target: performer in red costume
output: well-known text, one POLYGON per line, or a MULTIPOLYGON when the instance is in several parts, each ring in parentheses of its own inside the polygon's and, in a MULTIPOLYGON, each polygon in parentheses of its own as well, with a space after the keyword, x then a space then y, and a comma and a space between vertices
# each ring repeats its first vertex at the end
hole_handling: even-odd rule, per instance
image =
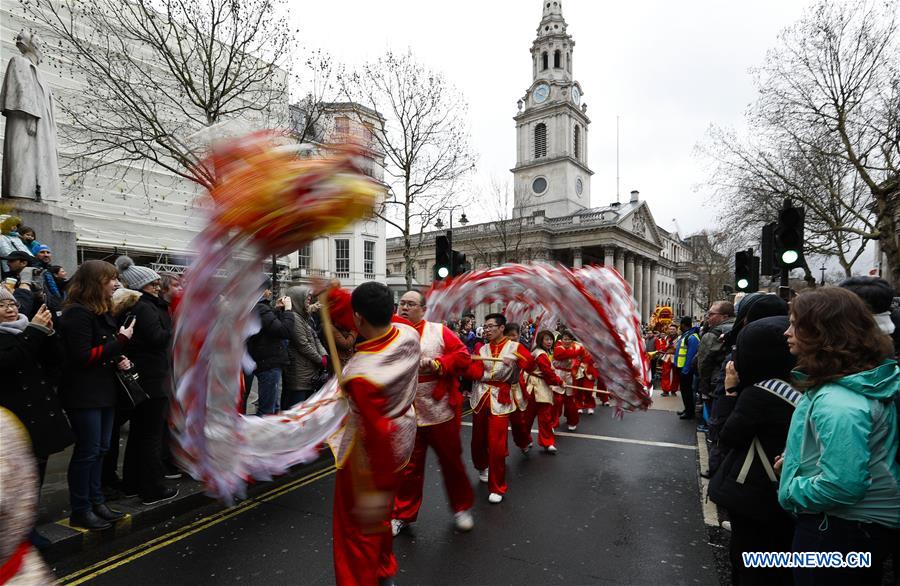
MULTIPOLYGON (((576 402, 580 413, 591 415, 595 414, 596 402, 596 394, 588 390, 582 389, 594 389, 599 377, 599 372, 593 359, 587 351, 584 351, 582 357, 575 361, 575 386, 583 388, 576 391, 576 402)), ((603 400, 607 398, 607 395, 602 395, 603 400)), ((609 404, 605 400, 603 404, 609 404)))
POLYGON ((547 453, 557 454, 553 424, 554 416, 554 397, 558 393, 565 391, 560 387, 563 383, 551 365, 554 342, 553 333, 547 330, 539 331, 535 339, 535 345, 532 353, 535 367, 532 373, 524 375, 527 393, 532 398, 531 403, 535 408, 526 412, 520 424, 526 430, 530 439, 530 431, 536 415, 538 422, 538 443, 547 453))
POLYGON ((471 361, 467 348, 456 334, 442 324, 425 321, 426 300, 424 295, 416 291, 408 291, 400 298, 397 314, 411 323, 421 337, 421 354, 415 405, 417 424, 415 443, 410 461, 404 469, 394 502, 392 529, 395 536, 416 520, 422 501, 426 457, 429 446, 437 454, 456 528, 461 531, 470 531, 475 524, 470 511, 475 497, 462 460, 462 450, 460 437, 462 397, 459 388, 459 378, 467 369, 471 361))
MULTIPOLYGON (((586 354, 584 348, 576 342, 571 332, 565 330, 562 334, 553 351, 553 365, 559 377, 565 385, 573 386, 577 373, 576 361, 579 365, 586 354)), ((575 395, 575 390, 570 388, 563 388, 564 394, 557 393, 555 397, 555 412, 554 427, 559 426, 559 419, 563 411, 565 412, 567 426, 569 431, 575 431, 579 422, 579 413, 575 395)))
POLYGON ((400 471, 408 461, 415 441, 416 419, 414 406, 420 357, 420 341, 418 333, 401 319, 392 321, 393 295, 385 285, 367 281, 352 292, 332 288, 328 294, 330 312, 337 327, 358 332, 367 341, 357 344, 354 355, 343 369, 342 390, 350 398, 351 412, 345 427, 329 440, 334 452, 337 466, 333 526, 333 548, 336 583, 340 585, 359 585, 392 584, 397 570, 396 560, 392 552, 391 509, 400 471))
MULTIPOLYGON (((514 443, 521 451, 526 457, 533 445, 531 433, 531 427, 537 412, 537 407, 532 394, 528 392, 524 371, 520 371, 518 381, 519 393, 515 393, 517 400, 517 410, 510 414, 510 426, 514 443)), ((508 322, 504 328, 504 335, 512 342, 519 342, 521 334, 520 327, 516 324, 508 322)))
POLYGON ((680 373, 679 369, 675 367, 675 358, 676 344, 678 337, 678 328, 674 324, 667 326, 666 347, 661 362, 661 380, 660 385, 663 396, 674 395, 679 388, 680 377, 680 373))
POLYGON ((519 370, 530 370, 533 360, 530 352, 519 343, 510 341, 504 334, 505 318, 502 314, 490 314, 485 317, 484 334, 488 343, 480 349, 464 375, 468 379, 475 381, 470 396, 470 404, 474 410, 473 431, 471 450, 473 463, 478 471, 480 480, 489 484, 489 502, 496 504, 501 502, 507 490, 505 478, 505 460, 508 453, 508 431, 509 415, 517 409, 516 397, 521 393, 518 383, 519 370))

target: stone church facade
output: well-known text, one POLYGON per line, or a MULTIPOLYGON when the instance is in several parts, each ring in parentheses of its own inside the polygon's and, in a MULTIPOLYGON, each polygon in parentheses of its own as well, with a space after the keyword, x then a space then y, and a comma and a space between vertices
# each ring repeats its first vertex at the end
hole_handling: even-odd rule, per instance
MULTIPOLYGON (((588 165, 588 134, 590 124, 582 86, 573 78, 575 41, 568 32, 560 1, 544 0, 543 13, 531 50, 533 79, 517 106, 516 123, 516 165, 513 169, 514 203, 511 219, 453 228, 453 248, 465 253, 473 268, 486 268, 509 262, 555 261, 576 268, 591 264, 614 267, 631 286, 642 321, 647 322, 656 306, 666 304, 674 308, 676 315, 695 315, 703 310, 691 302, 698 278, 691 271, 691 250, 677 233, 668 232, 657 225, 648 205, 636 190, 631 192, 629 201, 590 208, 592 172, 588 165)), ((443 231, 425 231, 415 270, 416 282, 427 287, 433 279, 435 237, 443 231)), ((400 238, 387 240, 387 267, 389 281, 405 273, 400 238)))

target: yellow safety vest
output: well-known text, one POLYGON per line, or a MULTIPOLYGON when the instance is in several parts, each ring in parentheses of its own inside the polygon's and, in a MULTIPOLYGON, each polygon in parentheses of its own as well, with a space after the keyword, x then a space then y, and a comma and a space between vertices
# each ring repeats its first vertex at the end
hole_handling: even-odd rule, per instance
POLYGON ((678 348, 678 352, 676 360, 676 367, 681 370, 685 365, 686 360, 688 352, 688 338, 695 337, 699 342, 699 337, 695 332, 688 336, 684 337, 681 342, 678 348))

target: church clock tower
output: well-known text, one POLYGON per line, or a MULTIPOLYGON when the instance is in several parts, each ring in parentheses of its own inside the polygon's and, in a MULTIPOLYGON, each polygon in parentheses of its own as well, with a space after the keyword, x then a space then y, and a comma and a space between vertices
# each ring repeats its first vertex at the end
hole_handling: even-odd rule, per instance
POLYGON ((582 103, 582 88, 572 77, 574 40, 566 31, 567 25, 562 14, 562 3, 558 0, 542 0, 543 16, 531 49, 533 68, 533 80, 524 97, 518 101, 519 111, 515 117, 517 133, 517 161, 514 170, 514 217, 526 217, 542 211, 547 217, 562 217, 590 207, 590 178, 593 173, 587 166, 587 132, 590 121, 586 115, 586 104, 582 103))

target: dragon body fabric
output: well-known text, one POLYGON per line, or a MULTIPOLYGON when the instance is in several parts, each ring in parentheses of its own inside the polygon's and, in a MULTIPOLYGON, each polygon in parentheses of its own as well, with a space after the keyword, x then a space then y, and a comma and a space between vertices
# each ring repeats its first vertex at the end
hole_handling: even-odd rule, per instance
POLYGON ((241 394, 242 366, 248 366, 245 351, 246 338, 259 329, 252 309, 259 298, 262 264, 268 257, 292 253, 322 234, 337 231, 372 212, 383 189, 364 173, 364 153, 354 146, 342 147, 323 159, 299 157, 298 145, 280 144, 275 133, 261 132, 215 145, 209 158, 201 164, 218 179, 205 202, 209 221, 194 243, 196 258, 186 275, 184 292, 177 309, 174 351, 174 374, 177 385, 170 418, 177 444, 175 454, 183 468, 194 478, 203 481, 209 494, 227 502, 244 495, 249 479, 266 479, 298 463, 316 458, 319 446, 343 426, 350 406, 333 379, 313 398, 282 414, 266 417, 245 417, 237 411, 241 394))
POLYGON ((482 303, 504 303, 507 322, 521 322, 530 316, 538 316, 539 327, 552 329, 559 319, 565 323, 594 359, 606 383, 619 416, 624 411, 643 410, 650 406, 649 370, 640 333, 640 325, 630 290, 624 280, 612 269, 594 266, 574 270, 558 265, 543 263, 530 265, 508 264, 497 268, 468 272, 457 278, 435 284, 429 292, 426 319, 435 321, 455 319, 468 309, 482 303))

